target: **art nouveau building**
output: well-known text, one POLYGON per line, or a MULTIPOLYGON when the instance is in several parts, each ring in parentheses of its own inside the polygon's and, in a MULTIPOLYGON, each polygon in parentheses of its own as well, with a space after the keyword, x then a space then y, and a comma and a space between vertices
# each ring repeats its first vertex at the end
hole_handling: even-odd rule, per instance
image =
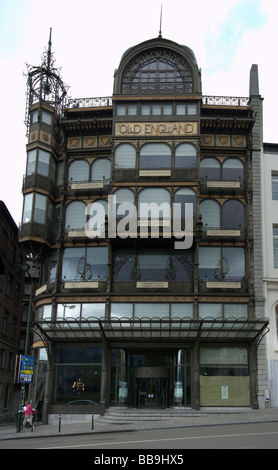
POLYGON ((262 145, 261 122, 262 116, 257 67, 252 65, 250 77, 250 96, 246 98, 203 97, 200 73, 193 50, 160 37, 130 48, 125 52, 115 73, 112 98, 67 99, 65 87, 51 60, 51 43, 44 63, 39 67, 29 69, 28 96, 26 120, 28 129, 27 164, 24 182, 24 203, 20 239, 24 247, 41 265, 41 280, 35 296, 36 314, 34 328, 38 336, 35 346, 48 348, 48 362, 44 398, 44 413, 68 412, 67 404, 75 400, 91 400, 92 411, 103 413, 109 406, 162 407, 246 406, 255 408, 263 406, 267 372, 262 338, 267 330, 267 322, 263 317, 260 185, 260 160, 262 145))

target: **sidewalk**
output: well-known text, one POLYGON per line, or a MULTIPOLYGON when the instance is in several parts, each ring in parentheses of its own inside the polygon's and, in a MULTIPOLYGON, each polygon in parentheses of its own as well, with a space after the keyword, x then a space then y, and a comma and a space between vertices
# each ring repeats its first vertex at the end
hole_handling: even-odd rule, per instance
POLYGON ((22 432, 18 433, 14 424, 6 424, 0 425, 0 440, 15 439, 20 439, 38 437, 47 437, 69 435, 98 433, 117 432, 167 428, 169 429, 180 427, 201 426, 231 424, 237 424, 276 421, 278 426, 278 408, 269 408, 271 409, 240 411, 240 409, 234 410, 212 410, 206 409, 196 412, 195 416, 194 410, 187 416, 167 418, 167 419, 136 420, 128 422, 115 423, 107 422, 100 417, 95 417, 93 421, 93 431, 92 428, 92 422, 81 422, 67 423, 63 422, 63 415, 61 419, 60 429, 58 419, 56 424, 44 425, 40 423, 36 423, 33 432, 25 428, 22 432))

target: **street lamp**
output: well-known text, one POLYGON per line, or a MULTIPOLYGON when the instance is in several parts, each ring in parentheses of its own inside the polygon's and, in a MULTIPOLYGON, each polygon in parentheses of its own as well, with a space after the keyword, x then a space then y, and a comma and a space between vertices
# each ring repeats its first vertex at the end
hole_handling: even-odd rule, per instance
MULTIPOLYGON (((19 269, 27 273, 31 280, 31 288, 29 302, 29 307, 28 311, 27 324, 26 337, 25 342, 24 355, 27 356, 29 352, 30 332, 30 328, 32 315, 32 311, 33 293, 34 289, 35 279, 32 278, 29 272, 30 268, 30 265, 26 263, 19 265, 19 269)), ((25 397, 25 385, 23 382, 21 385, 20 400, 18 416, 17 425, 17 432, 21 432, 22 418, 22 409, 24 405, 25 397)))

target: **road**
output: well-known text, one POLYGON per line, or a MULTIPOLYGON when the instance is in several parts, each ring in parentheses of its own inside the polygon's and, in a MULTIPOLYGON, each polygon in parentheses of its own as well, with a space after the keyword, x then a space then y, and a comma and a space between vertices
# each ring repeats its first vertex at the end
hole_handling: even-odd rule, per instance
MULTIPOLYGON (((278 449, 278 422, 269 422, 267 423, 259 423, 187 427, 170 429, 144 430, 129 432, 117 432, 69 436, 35 437, 24 439, 13 439, 0 442, 0 449, 91 449, 95 450, 94 455, 106 455, 99 452, 110 449, 107 456, 113 455, 113 451, 119 456, 119 450, 123 449, 122 456, 127 455, 129 459, 124 466, 125 468, 129 464, 142 463, 149 450, 149 455, 153 454, 155 450, 159 450, 157 458, 164 453, 169 455, 169 459, 174 459, 171 464, 179 464, 185 455, 177 450, 194 449, 278 449), (125 453, 124 450, 137 449, 137 452, 125 453), (141 455, 142 462, 138 462, 138 455, 141 455), (170 456, 168 450, 174 450, 170 456), (140 453, 140 449, 146 451, 140 453), (180 456, 179 462, 176 460, 180 456)), ((101 464, 109 464, 108 461, 101 464)))

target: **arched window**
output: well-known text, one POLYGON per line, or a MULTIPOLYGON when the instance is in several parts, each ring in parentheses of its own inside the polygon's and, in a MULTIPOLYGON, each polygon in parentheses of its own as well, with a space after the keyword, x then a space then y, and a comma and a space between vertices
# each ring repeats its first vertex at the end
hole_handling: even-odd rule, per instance
POLYGON ((91 180, 94 181, 101 181, 105 180, 110 179, 111 169, 111 164, 109 159, 98 159, 93 162, 92 167, 92 173, 91 180))
POLYGON ((222 169, 222 179, 225 180, 236 181, 245 179, 244 178, 244 167, 242 161, 238 159, 234 158, 229 158, 224 161, 222 169))
POLYGON ((125 169, 131 168, 135 168, 136 164, 136 150, 134 146, 130 144, 121 144, 116 148, 115 153, 115 165, 114 163, 115 169, 116 169, 127 168, 125 169))
POLYGON ((181 204, 180 209, 179 206, 174 206, 174 208, 173 213, 175 217, 179 217, 179 215, 182 219, 186 217, 187 217, 186 210, 186 204, 190 204, 189 203, 193 204, 193 214, 195 214, 196 208, 196 195, 194 191, 188 188, 184 188, 177 191, 176 192, 174 196, 174 203, 179 204, 181 204))
MULTIPOLYGON (((117 190, 112 195, 116 197, 116 204, 117 216, 119 216, 118 212, 118 209, 121 204, 129 203, 130 204, 134 205, 134 192, 126 188, 122 188, 117 190)), ((131 211, 128 215, 132 217, 134 216, 134 211, 131 211)), ((123 216, 122 212, 120 215, 121 216, 123 216)))
POLYGON ((210 199, 209 199, 202 201, 200 204, 200 213, 202 216, 203 227, 206 229, 219 229, 220 227, 220 207, 219 203, 214 200, 210 199))
POLYGON ((86 204, 81 201, 73 201, 67 206, 66 211, 66 215, 65 226, 66 230, 70 230, 83 229, 85 228, 86 220, 85 212, 86 208, 86 204))
POLYGON ((160 169, 161 168, 171 168, 171 151, 170 147, 166 144, 158 143, 149 143, 151 144, 146 144, 142 147, 140 152, 139 167, 142 168, 160 169))
POLYGON ((217 159, 213 158, 203 158, 200 163, 200 178, 204 180, 220 180, 220 163, 217 159))
POLYGON ((139 194, 138 201, 138 217, 145 219, 148 219, 148 216, 151 209, 151 205, 157 204, 157 211, 154 209, 152 213, 154 218, 160 218, 162 217, 169 218, 171 213, 170 202, 170 193, 166 189, 162 188, 147 188, 142 190, 139 194))
POLYGON ((175 155, 175 168, 195 168, 196 166, 196 154, 197 156, 196 148, 191 144, 185 143, 180 145, 176 148, 175 155))
POLYGON ((122 94, 146 94, 169 93, 191 93, 193 90, 193 81, 192 72, 187 62, 180 56, 172 51, 170 52, 161 48, 151 50, 134 58, 125 70, 122 81, 122 94))
POLYGON ((243 229, 245 224, 244 217, 244 206, 240 201, 234 200, 228 200, 223 206, 223 229, 243 229))
POLYGON ((68 178, 69 182, 84 182, 89 181, 89 172, 90 168, 89 163, 85 160, 75 160, 70 164, 68 178))

